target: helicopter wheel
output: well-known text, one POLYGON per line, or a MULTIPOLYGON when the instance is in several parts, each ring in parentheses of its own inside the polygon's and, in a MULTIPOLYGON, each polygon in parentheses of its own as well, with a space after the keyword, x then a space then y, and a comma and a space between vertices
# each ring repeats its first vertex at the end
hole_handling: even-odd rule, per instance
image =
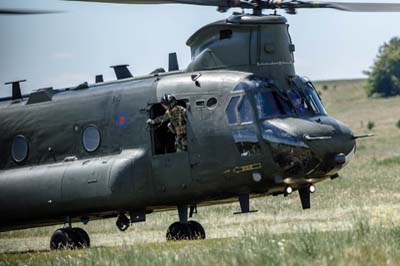
POLYGON ((75 246, 78 248, 86 248, 90 247, 90 240, 89 236, 86 231, 81 228, 72 228, 72 230, 76 237, 75 238, 75 246))
POLYGON ((63 228, 55 231, 52 236, 50 240, 50 249, 53 250, 71 249, 82 248, 90 247, 90 239, 87 233, 83 229, 79 228, 63 228))
POLYGON ((76 247, 76 234, 71 230, 67 228, 63 228, 55 231, 52 236, 50 240, 50 249, 52 250, 73 249, 76 247))
POLYGON ((190 221, 187 223, 174 222, 168 229, 167 231, 166 238, 168 241, 174 240, 175 241, 182 240, 186 240, 205 239, 205 233, 204 229, 201 224, 195 221, 190 221))
POLYGON ((191 229, 188 223, 184 223, 176 222, 172 224, 171 224, 167 231, 166 238, 168 241, 175 240, 173 241, 182 240, 188 240, 192 239, 192 234, 191 229))
POLYGON ((192 239, 198 240, 205 239, 206 237, 205 231, 202 225, 196 221, 192 221, 194 220, 190 221, 189 220, 188 224, 192 232, 192 239))

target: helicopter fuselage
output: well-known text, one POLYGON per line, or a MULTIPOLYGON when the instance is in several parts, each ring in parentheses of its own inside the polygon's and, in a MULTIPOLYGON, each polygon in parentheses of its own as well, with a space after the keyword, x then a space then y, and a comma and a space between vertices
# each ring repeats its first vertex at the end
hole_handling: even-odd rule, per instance
POLYGON ((313 85, 295 75, 292 45, 284 18, 276 16, 246 18, 242 16, 225 22, 211 24, 195 34, 188 42, 192 49, 193 60, 186 71, 153 74, 148 76, 63 90, 44 89, 19 100, 0 102, 0 231, 10 230, 65 222, 67 217, 73 221, 111 217, 127 212, 143 214, 175 208, 178 205, 205 205, 236 201, 239 195, 263 196, 288 193, 288 187, 295 191, 333 176, 350 161, 355 149, 355 139, 350 129, 338 121, 328 116, 313 85), (158 99, 166 93, 174 95, 187 111, 188 152, 174 151, 173 137, 165 125, 148 127, 145 120, 164 114, 158 99))
POLYGON ((245 193, 260 195, 284 193, 285 189, 289 185, 295 189, 308 184, 315 183, 335 174, 343 165, 333 157, 339 154, 350 155, 353 151, 354 143, 348 130, 337 121, 325 115, 293 116, 276 116, 272 118, 260 118, 258 112, 263 106, 249 99, 261 91, 253 85, 257 80, 248 81, 249 73, 233 71, 205 71, 195 82, 191 79, 192 73, 178 73, 174 75, 159 75, 143 79, 135 79, 100 85, 81 90, 57 93, 48 101, 28 104, 24 101, 12 104, 8 102, 1 104, 2 142, 0 181, 0 212, 2 229, 23 228, 24 225, 58 223, 68 216, 80 219, 84 217, 97 218, 112 216, 125 211, 154 211, 172 208, 178 203, 195 204, 208 204, 234 200, 238 195, 245 193), (158 142, 156 130, 146 126, 146 120, 153 115, 159 97, 166 93, 172 93, 188 108, 188 152, 169 151, 158 142), (24 136, 28 146, 28 155, 22 162, 16 162, 13 153, 15 136, 24 136), (99 143, 94 151, 87 150, 84 131, 89 128, 96 128, 99 133, 99 143))

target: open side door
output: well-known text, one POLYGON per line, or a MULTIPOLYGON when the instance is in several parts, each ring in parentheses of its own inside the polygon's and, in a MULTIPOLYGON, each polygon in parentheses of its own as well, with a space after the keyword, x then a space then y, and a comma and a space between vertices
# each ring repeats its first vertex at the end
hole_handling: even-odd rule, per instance
MULTIPOLYGON (((172 197, 182 195, 182 189, 185 189, 191 182, 191 171, 188 151, 182 152, 176 152, 175 145, 175 135, 169 131, 167 124, 169 122, 165 122, 160 125, 155 125, 150 127, 150 133, 152 156, 152 173, 155 191, 172 197)), ((151 105, 150 112, 150 118, 153 119, 165 113, 164 108, 158 103, 151 105)), ((186 107, 186 101, 178 101, 179 105, 186 107)), ((188 148, 190 150, 190 143, 188 148)))

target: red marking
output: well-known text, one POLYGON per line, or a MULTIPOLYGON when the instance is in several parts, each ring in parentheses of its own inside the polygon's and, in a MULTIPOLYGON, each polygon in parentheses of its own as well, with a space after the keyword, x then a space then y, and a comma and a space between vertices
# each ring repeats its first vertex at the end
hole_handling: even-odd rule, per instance
POLYGON ((119 119, 119 123, 120 125, 124 125, 126 120, 124 116, 120 116, 119 119))

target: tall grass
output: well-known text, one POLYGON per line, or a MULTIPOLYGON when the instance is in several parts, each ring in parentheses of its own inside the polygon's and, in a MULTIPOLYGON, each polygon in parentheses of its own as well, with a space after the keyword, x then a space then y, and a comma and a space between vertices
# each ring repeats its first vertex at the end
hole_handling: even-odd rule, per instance
POLYGON ((214 239, 208 240, 144 244, 140 245, 103 248, 95 248, 84 250, 34 253, 11 255, 0 255, 0 265, 127 265, 213 265, 347 265, 400 265, 400 227, 394 226, 387 227, 382 225, 373 226, 363 219, 353 221, 351 230, 335 230, 326 232, 309 228, 304 228, 291 233, 276 234, 272 232, 267 232, 235 238, 214 239))

